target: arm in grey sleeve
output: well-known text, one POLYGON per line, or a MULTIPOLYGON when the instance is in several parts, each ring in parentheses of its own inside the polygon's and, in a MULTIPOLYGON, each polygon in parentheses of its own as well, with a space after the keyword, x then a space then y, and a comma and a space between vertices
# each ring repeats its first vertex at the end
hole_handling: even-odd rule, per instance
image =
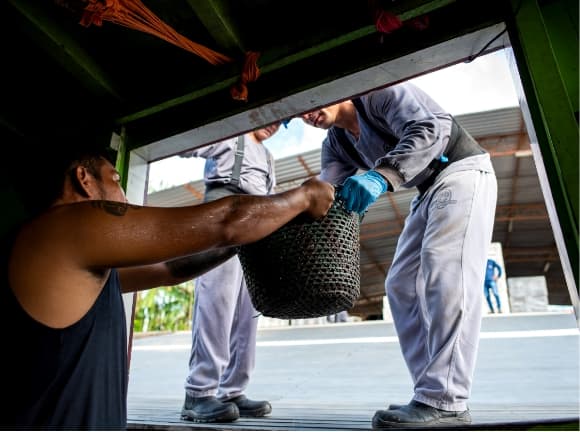
POLYGON ((392 132, 398 139, 397 145, 376 161, 375 169, 385 176, 396 191, 400 185, 409 182, 429 165, 433 159, 439 158, 443 152, 449 137, 451 126, 451 116, 443 111, 441 107, 427 95, 415 87, 408 85, 397 85, 370 94, 368 98, 369 110, 372 120, 377 122, 379 127, 383 127, 392 132))
POLYGON ((347 178, 357 173, 357 168, 353 166, 345 160, 345 157, 338 152, 334 146, 341 145, 335 142, 331 142, 327 135, 322 144, 321 155, 321 169, 320 178, 323 180, 335 185, 340 185, 347 178))
POLYGON ((221 143, 216 143, 218 144, 213 144, 202 147, 192 150, 186 151, 178 155, 183 158, 200 157, 206 159, 213 156, 221 147, 221 143))

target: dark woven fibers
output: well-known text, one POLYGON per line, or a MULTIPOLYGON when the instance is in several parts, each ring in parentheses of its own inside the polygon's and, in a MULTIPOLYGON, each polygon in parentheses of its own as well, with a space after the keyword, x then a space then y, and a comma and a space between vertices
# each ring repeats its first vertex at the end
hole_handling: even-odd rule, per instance
POLYGON ((317 221, 301 216, 297 218, 262 240, 242 247, 239 256, 244 272, 247 285, 254 307, 265 316, 285 319, 308 318, 330 315, 352 307, 360 294, 360 272, 359 219, 357 213, 347 213, 337 199, 328 214, 322 219, 317 221))

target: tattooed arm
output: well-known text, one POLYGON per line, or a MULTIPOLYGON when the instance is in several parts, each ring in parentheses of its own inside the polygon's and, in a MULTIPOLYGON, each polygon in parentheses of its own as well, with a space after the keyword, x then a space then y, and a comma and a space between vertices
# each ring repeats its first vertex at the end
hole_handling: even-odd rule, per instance
POLYGON ((221 248, 198 253, 186 257, 180 258, 166 262, 165 264, 171 276, 177 279, 188 280, 206 272, 226 261, 238 253, 240 247, 232 247, 228 248, 221 248))
MULTIPOLYGON (((99 295, 113 268, 119 269, 123 291, 161 286, 169 281, 186 280, 194 275, 194 260, 186 264, 185 258, 204 251, 238 246, 259 240, 285 224, 302 212, 316 218, 324 216, 331 206, 334 198, 334 187, 317 179, 311 179, 300 187, 277 194, 265 196, 233 195, 212 202, 194 206, 170 208, 135 206, 113 200, 102 200, 99 187, 87 186, 89 199, 70 193, 48 210, 22 228, 15 242, 9 266, 11 288, 24 309, 37 320, 53 327, 64 327, 76 322, 89 310, 99 295), (170 264, 172 275, 166 261, 181 260, 170 264)), ((211 263, 207 260, 198 270, 207 269, 211 263)), ((113 198, 124 199, 122 194, 113 198)))
POLYGON ((211 250, 194 254, 162 263, 145 266, 140 266, 124 268, 119 269, 122 287, 123 292, 133 292, 163 286, 170 286, 182 283, 192 279, 218 266, 237 254, 239 247, 225 247, 211 250))

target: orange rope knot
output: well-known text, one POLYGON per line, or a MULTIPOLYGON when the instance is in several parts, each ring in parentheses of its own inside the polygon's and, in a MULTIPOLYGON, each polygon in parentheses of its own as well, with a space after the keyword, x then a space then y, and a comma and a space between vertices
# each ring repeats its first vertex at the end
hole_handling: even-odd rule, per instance
POLYGON ((257 80, 260 75, 260 71, 256 62, 261 54, 257 52, 249 51, 246 53, 243 68, 240 79, 235 85, 231 87, 230 92, 232 98, 236 100, 247 101, 248 97, 248 92, 247 83, 254 82, 257 80))
POLYGON ((91 25, 102 26, 103 21, 110 20, 121 13, 121 3, 117 0, 84 0, 87 4, 84 9, 80 22, 81 25, 88 27, 91 25))

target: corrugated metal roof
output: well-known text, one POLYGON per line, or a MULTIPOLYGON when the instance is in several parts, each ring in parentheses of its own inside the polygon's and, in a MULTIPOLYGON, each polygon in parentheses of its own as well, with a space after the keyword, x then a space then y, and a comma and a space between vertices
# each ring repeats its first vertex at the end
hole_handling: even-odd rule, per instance
POLYGON ((523 130, 523 125, 521 111, 519 107, 506 108, 476 113, 472 114, 460 115, 456 117, 457 121, 475 137, 482 137, 492 135, 505 135, 517 133, 523 130))
MULTIPOLYGON (((458 116, 457 121, 467 129, 490 152, 498 180, 498 208, 494 230, 493 241, 503 242, 506 275, 521 276, 543 274, 546 262, 542 258, 551 262, 549 274, 545 274, 551 290, 558 299, 567 293, 559 260, 553 256, 555 248, 552 231, 547 216, 534 161, 529 150, 529 143, 519 106, 501 109, 458 116), (521 261, 521 254, 525 255, 526 248, 534 255, 529 262, 521 261), (510 253, 519 254, 510 264, 510 253)), ((404 218, 408 215, 410 203, 416 194, 415 190, 405 190, 392 194, 385 194, 370 208, 361 225, 361 302, 350 312, 365 315, 380 314, 382 306, 381 299, 384 294, 384 279, 390 265, 404 218)), ((320 172, 320 149, 276 160, 277 191, 282 191, 300 184, 309 177, 320 172)), ((147 204, 155 206, 182 206, 196 204, 201 200, 194 195, 202 196, 204 188, 203 180, 148 194, 147 204)))

